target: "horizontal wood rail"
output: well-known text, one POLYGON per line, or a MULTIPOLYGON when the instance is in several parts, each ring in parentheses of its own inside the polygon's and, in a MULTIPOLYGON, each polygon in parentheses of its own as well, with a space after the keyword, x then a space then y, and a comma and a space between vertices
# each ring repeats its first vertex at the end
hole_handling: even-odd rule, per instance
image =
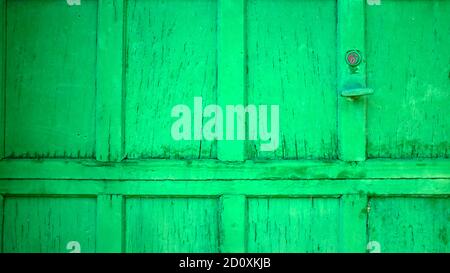
POLYGON ((216 197, 227 195, 261 196, 280 197, 303 197, 318 196, 337 197, 350 194, 360 194, 372 196, 380 196, 415 195, 450 196, 450 179, 417 179, 413 180, 399 179, 387 180, 277 180, 266 180, 244 181, 240 180, 224 181, 140 181, 132 180, 128 181, 68 180, 0 180, 0 195, 52 195, 95 196, 103 194, 109 194, 129 196, 183 196, 200 197, 205 196, 216 197))
POLYGON ((54 179, 97 180, 179 180, 187 181, 194 180, 308 180, 335 179, 339 180, 366 179, 437 179, 450 178, 450 160, 439 159, 407 160, 387 160, 375 159, 357 163, 349 163, 341 161, 263 161, 259 162, 251 161, 240 163, 228 163, 215 160, 188 161, 184 160, 128 160, 120 162, 102 162, 91 160, 45 159, 41 160, 25 159, 8 159, 0 161, 0 179, 35 179, 50 180, 54 179))

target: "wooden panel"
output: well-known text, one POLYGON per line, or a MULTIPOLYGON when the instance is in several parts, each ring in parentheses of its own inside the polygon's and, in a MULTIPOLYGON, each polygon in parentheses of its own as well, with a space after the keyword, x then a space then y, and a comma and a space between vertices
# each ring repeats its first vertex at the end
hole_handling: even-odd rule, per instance
POLYGON ((338 25, 337 29, 338 37, 337 58, 338 78, 338 107, 337 111, 338 117, 338 141, 339 159, 346 161, 364 161, 366 158, 366 126, 367 98, 363 97, 357 97, 351 98, 341 96, 342 92, 351 90, 357 88, 365 88, 366 84, 365 39, 366 32, 365 25, 365 8, 366 4, 364 0, 339 0, 337 9, 338 19, 338 25), (361 60, 359 65, 352 67, 347 64, 346 54, 351 50, 359 52, 361 60))
POLYGON ((5 108, 5 91, 6 87, 5 83, 6 69, 6 0, 0 0, 0 61, 0 159, 4 158, 5 152, 5 108))
POLYGON ((199 196, 241 195, 252 196, 281 196, 285 197, 318 195, 323 196, 338 196, 344 194, 371 194, 375 193, 379 195, 450 195, 450 179, 405 179, 347 180, 343 179, 335 180, 320 179, 316 180, 208 180, 181 180, 177 181, 167 180, 150 181, 146 180, 81 180, 74 182, 74 180, 47 180, 43 179, 27 180, 12 180, 0 180, 0 193, 9 194, 42 194, 43 190, 46 194, 67 195, 117 194, 121 195, 144 196, 150 195, 163 197, 168 195, 199 196))
MULTIPOLYGON (((226 105, 245 105, 245 6, 246 0, 218 0, 218 47, 218 73, 217 77, 218 81, 218 89, 217 100, 222 109, 226 109, 226 105)), ((218 159, 225 161, 242 161, 246 159, 245 146, 246 142, 242 140, 234 141, 218 141, 217 148, 218 159)), ((224 126, 224 135, 225 137, 229 126, 224 126)), ((237 121, 233 128, 235 133, 237 130, 237 121)))
POLYGON ((377 241, 380 245, 380 252, 450 252, 450 199, 446 198, 414 198, 396 197, 394 198, 372 198, 370 201, 370 209, 368 227, 369 241, 377 241))
POLYGON ((123 159, 124 155, 124 94, 123 90, 124 66, 124 10, 125 0, 99 0, 98 12, 97 59, 97 69, 96 88, 97 88, 96 99, 96 159, 100 161, 119 161, 123 159))
MULTIPOLYGON (((416 179, 424 178, 429 179, 450 178, 450 160, 445 159, 397 160, 391 160, 373 159, 356 164, 340 161, 296 160, 265 161, 259 162, 248 161, 238 164, 231 164, 214 160, 164 160, 126 161, 118 163, 105 163, 92 160, 63 160, 45 159, 41 160, 21 159, 7 159, 0 162, 0 179, 54 179, 107 180, 195 180, 247 180, 285 180, 289 181, 313 179, 365 179, 403 179, 407 178, 416 179)), ((385 189, 392 190, 392 186, 385 189)), ((385 183, 375 181, 373 183, 385 183)))
POLYGON ((279 148, 274 152, 259 152, 259 141, 252 142, 249 148, 250 157, 294 159, 303 158, 336 158, 337 139, 336 134, 336 30, 336 1, 302 1, 248 0, 247 5, 248 87, 248 103, 257 105, 266 104, 280 104, 280 141, 279 148))
POLYGON ((218 202, 216 199, 198 198, 130 198, 126 200, 126 252, 218 252, 218 202))
POLYGON ((171 138, 171 126, 176 119, 171 117, 171 108, 178 104, 190 105, 192 115, 194 96, 203 96, 203 106, 216 103, 217 35, 216 29, 217 23, 217 6, 214 0, 183 1, 163 0, 154 1, 140 0, 130 0, 127 8, 126 69, 126 126, 125 130, 126 150, 128 158, 216 158, 216 150, 214 141, 176 141, 171 138))
POLYGON ((124 206, 123 197, 120 195, 106 195, 102 194, 97 196, 97 227, 96 248, 96 252, 105 253, 117 253, 122 252, 124 239, 124 223, 123 219, 124 215, 124 206))
POLYGON ((28 1, 8 0, 7 5, 7 55, 6 98, 6 157, 93 157, 95 141, 95 77, 97 2, 92 0, 84 0, 81 6, 70 6, 64 1, 55 0, 47 1, 42 0, 28 1))
POLYGON ((65 253, 70 252, 66 247, 70 241, 76 241, 80 243, 81 252, 95 252, 96 202, 95 198, 78 198, 36 197, 5 197, 4 212, 4 234, 3 232, 4 243, 3 248, 4 252, 50 252, 65 253))
POLYGON ((246 196, 242 195, 221 195, 220 218, 220 252, 225 253, 241 253, 246 251, 246 221, 247 203, 246 196))
POLYGON ((375 94, 369 99, 368 120, 368 152, 370 157, 414 158, 421 157, 450 157, 450 118, 448 111, 450 96, 450 21, 448 17, 450 10, 450 1, 404 1, 384 0, 382 5, 367 6, 368 86, 375 90, 375 94))
POLYGON ((248 200, 248 252, 337 252, 339 245, 339 199, 335 198, 252 198, 248 200))

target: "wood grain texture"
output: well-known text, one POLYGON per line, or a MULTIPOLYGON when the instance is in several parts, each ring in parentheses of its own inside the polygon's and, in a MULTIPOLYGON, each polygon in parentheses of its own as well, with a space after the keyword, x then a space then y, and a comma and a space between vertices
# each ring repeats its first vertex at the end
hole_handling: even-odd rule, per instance
POLYGON ((127 7, 126 74, 126 148, 127 158, 187 158, 192 159, 217 158, 215 141, 174 141, 171 135, 171 126, 176 119, 171 117, 171 108, 178 104, 187 104, 192 110, 194 96, 203 96, 203 106, 216 103, 217 75, 217 4, 214 0, 186 1, 158 0, 159 1, 130 0, 127 7))
POLYGON ((248 252, 336 252, 338 248, 339 224, 339 199, 329 198, 250 198, 248 202, 248 252))
POLYGON ((367 212, 368 199, 367 195, 360 193, 358 194, 353 194, 343 195, 340 199, 340 235, 339 252, 352 253, 362 253, 366 252, 367 240, 367 212))
POLYGON ((66 2, 53 0, 22 1, 10 0, 7 4, 7 64, 6 87, 6 128, 5 145, 7 157, 24 157, 28 158, 41 157, 93 157, 95 142, 95 73, 97 13, 97 1, 85 0, 81 6, 68 6, 66 2), (58 37, 57 42, 53 38, 58 37))
POLYGON ((337 124, 339 159, 346 161, 364 161, 366 158, 366 125, 367 99, 372 99, 367 97, 350 98, 341 96, 342 91, 366 87, 366 65, 365 54, 366 54, 365 37, 366 32, 365 25, 365 8, 366 4, 364 0, 339 0, 337 11, 337 39, 338 48, 337 46, 338 94, 338 106, 337 110, 338 120, 337 124), (350 67, 346 61, 346 53, 351 50, 358 50, 362 59, 360 64, 356 67, 350 67))
POLYGON ((100 161, 121 161, 124 157, 124 81, 124 16, 125 0, 99 0, 98 11, 97 51, 96 106, 96 159, 100 161))
POLYGON ((259 141, 250 142, 249 153, 251 158, 287 159, 312 158, 321 158, 332 159, 337 157, 336 106, 337 102, 336 85, 336 1, 298 1, 248 0, 247 5, 247 35, 248 103, 257 105, 266 104, 280 104, 280 146, 275 152, 259 152, 259 141))
POLYGON ((219 248, 218 243, 218 199, 194 198, 136 198, 126 198, 126 252, 218 252, 219 248))
POLYGON ((48 159, 44 160, 16 159, 6 159, 0 162, 0 179, 68 179, 91 180, 262 180, 266 179, 273 180, 347 179, 351 180, 358 179, 418 179, 425 178, 429 179, 450 178, 450 161, 445 159, 396 160, 378 159, 372 159, 356 164, 339 161, 295 160, 267 161, 259 162, 247 161, 243 163, 227 163, 214 160, 187 161, 183 160, 128 160, 118 163, 111 162, 107 163, 90 160, 64 160, 48 159))
POLYGON ((209 181, 187 180, 173 181, 167 180, 157 181, 135 180, 122 181, 112 180, 108 181, 88 180, 81 180, 74 182, 74 180, 51 180, 40 179, 36 180, 0 180, 0 193, 12 195, 37 195, 41 194, 64 195, 83 195, 90 196, 100 194, 112 194, 138 196, 188 196, 217 197, 223 195, 265 196, 288 197, 307 197, 312 195, 336 197, 347 194, 365 194, 373 196, 405 195, 409 196, 424 195, 430 195, 448 197, 450 193, 450 179, 417 179, 351 180, 258 180, 251 181, 247 180, 237 180, 225 181, 217 180, 209 181))
POLYGON ((3 233, 4 235, 3 231, 4 221, 3 222, 4 216, 4 198, 1 194, 0 197, 0 219, 2 219, 1 223, 0 224, 0 253, 3 253, 3 233))
POLYGON ((381 247, 381 252, 427 252, 450 253, 450 199, 446 198, 418 198, 390 197, 388 198, 372 198, 370 201, 370 210, 368 224, 368 233, 369 241, 378 241, 381 247))
MULTIPOLYGON (((246 0, 218 0, 218 60, 218 89, 217 100, 222 109, 226 109, 226 105, 245 105, 245 14, 245 6, 246 0)), ((225 161, 242 161, 246 159, 245 140, 236 140, 234 141, 217 141, 217 147, 218 159, 225 161)), ((224 135, 226 135, 227 126, 224 126, 224 135)), ((236 121, 233 132, 237 131, 236 121)))
POLYGON ((5 116, 6 112, 5 109, 6 87, 6 26, 6 0, 0 0, 0 161, 5 155, 5 116))
POLYGON ((112 195, 100 194, 97 198, 97 214, 96 253, 118 253, 123 252, 124 247, 124 212, 125 214, 124 205, 124 198, 120 195, 112 195))
POLYGON ((220 199, 220 212, 219 210, 220 218, 220 253, 241 253, 246 252, 246 245, 247 231, 246 227, 247 221, 247 201, 245 195, 223 195, 220 199))
POLYGON ((71 241, 79 241, 81 248, 81 252, 95 252, 96 216, 96 200, 93 198, 79 198, 37 197, 6 197, 4 201, 4 231, 3 236, 4 240, 3 249, 4 252, 46 252, 67 253, 71 250, 66 249, 67 243, 71 241))
POLYGON ((448 158, 450 154, 450 117, 448 110, 450 99, 450 21, 448 16, 450 12, 450 1, 397 1, 385 0, 381 6, 373 6, 367 7, 368 85, 375 90, 375 94, 369 99, 368 110, 368 149, 369 157, 405 158, 436 157, 443 157, 448 158))

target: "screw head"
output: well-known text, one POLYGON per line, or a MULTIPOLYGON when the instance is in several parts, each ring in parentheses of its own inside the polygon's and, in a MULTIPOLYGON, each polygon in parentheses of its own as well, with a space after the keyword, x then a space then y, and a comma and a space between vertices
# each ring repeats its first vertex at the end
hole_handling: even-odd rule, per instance
POLYGON ((350 50, 346 52, 345 58, 346 62, 348 65, 353 67, 357 66, 361 63, 362 59, 362 58, 361 54, 359 50, 350 50))

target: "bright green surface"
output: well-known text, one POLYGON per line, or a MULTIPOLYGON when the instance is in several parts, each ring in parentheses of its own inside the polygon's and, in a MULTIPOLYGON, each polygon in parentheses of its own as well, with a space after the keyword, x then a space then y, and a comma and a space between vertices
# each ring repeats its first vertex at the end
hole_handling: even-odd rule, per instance
POLYGON ((247 5, 247 15, 248 103, 257 105, 264 104, 280 104, 280 142, 279 149, 274 152, 259 152, 259 142, 249 144, 249 158, 279 158, 283 159, 316 158, 332 159, 337 157, 336 150, 337 141, 336 128, 336 7, 335 1, 294 1, 248 0, 247 5))
POLYGON ((337 252, 339 245, 339 199, 334 198, 253 198, 248 200, 248 248, 249 252, 337 252))
POLYGON ((194 198, 128 198, 126 201, 126 252, 218 252, 218 222, 217 213, 218 207, 216 199, 194 198))
POLYGON ((376 91, 368 101, 368 157, 408 158, 427 157, 450 157, 450 116, 448 112, 450 101, 450 1, 399 1, 385 0, 382 6, 367 7, 367 49, 368 85, 376 91), (390 39, 388 44, 385 39, 390 39))
POLYGON ((69 241, 77 241, 80 243, 82 252, 95 252, 96 238, 96 202, 95 198, 72 198, 42 197, 7 197, 4 199, 3 238, 3 252, 58 252, 65 253, 70 251, 65 248, 69 241))
POLYGON ((95 74, 97 5, 96 1, 86 0, 81 8, 68 9, 65 1, 28 1, 8 0, 7 5, 7 47, 6 100, 5 151, 7 157, 25 157, 29 158, 42 157, 93 157, 95 141, 95 74))
POLYGON ((125 139, 127 158, 184 158, 195 159, 216 157, 215 144, 210 141, 192 141, 178 142, 173 140, 170 134, 172 124, 174 120, 170 115, 171 108, 178 104, 187 104, 193 109, 193 96, 202 96, 204 106, 209 104, 216 103, 216 67, 217 63, 216 42, 216 33, 217 7, 215 1, 181 1, 165 0, 161 1, 133 0, 128 2, 127 10, 126 67, 126 102, 125 139))
POLYGON ((448 158, 450 129, 449 96, 450 0, 420 1, 382 0, 380 5, 367 6, 365 0, 81 0, 81 6, 68 6, 64 0, 35 1, 1 0, 0 36, 2 48, 0 64, 7 73, 0 73, 0 159, 0 192, 0 243, 2 252, 70 252, 66 248, 68 241, 79 241, 84 252, 365 252, 368 241, 380 242, 381 252, 449 252, 450 162, 448 158), (203 96, 204 104, 280 104, 280 148, 274 152, 259 152, 259 142, 173 141, 170 135, 172 106, 180 103, 192 105, 194 96, 203 96), (344 59, 346 52, 356 49, 362 53, 362 64, 351 70, 344 59), (372 88, 374 95, 356 99, 340 97, 341 91, 372 88))
POLYGON ((369 241, 377 240, 381 245, 381 252, 450 252, 449 234, 450 230, 450 200, 442 198, 415 198, 391 197, 389 198, 372 198, 370 201, 370 211, 368 221, 368 233, 369 241))

